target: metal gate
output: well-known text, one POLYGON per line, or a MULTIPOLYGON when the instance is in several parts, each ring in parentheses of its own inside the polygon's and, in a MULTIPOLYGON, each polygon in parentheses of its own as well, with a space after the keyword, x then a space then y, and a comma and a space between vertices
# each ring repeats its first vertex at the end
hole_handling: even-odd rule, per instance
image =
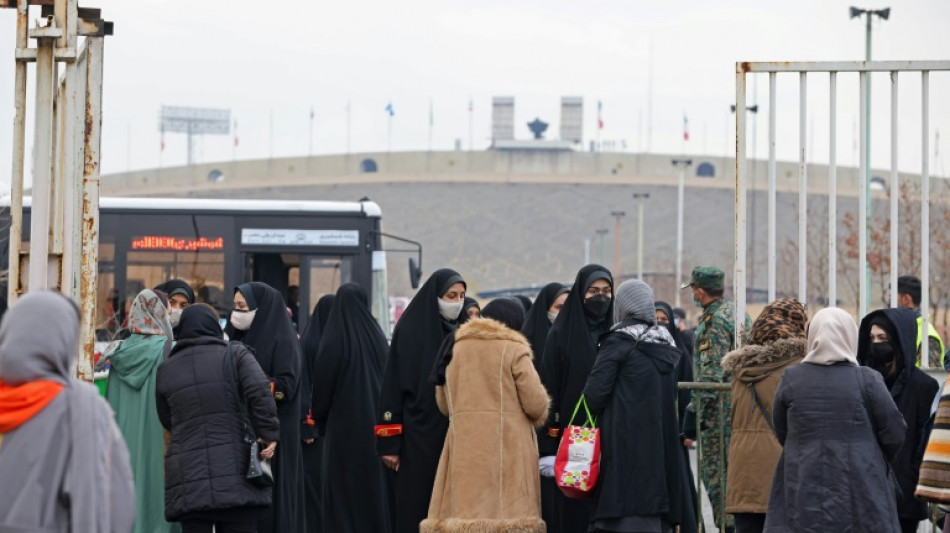
POLYGON ((103 40, 112 33, 112 23, 102 20, 100 10, 80 8, 77 0, 0 0, 0 8, 17 8, 14 99, 15 106, 11 184, 8 279, 8 301, 12 305, 19 294, 29 290, 56 289, 80 302, 81 324, 80 350, 77 371, 80 378, 92 381, 92 359, 95 337, 95 313, 98 248, 98 207, 102 88, 103 40), (34 140, 32 195, 29 253, 21 250, 27 98, 27 63, 35 63, 34 140), (40 11, 42 20, 30 29, 31 5, 40 11), (65 72, 60 74, 61 64, 65 64, 65 72))
MULTIPOLYGON (((746 109, 747 75, 757 73, 769 73, 769 141, 767 225, 768 231, 768 297, 771 302, 776 298, 777 245, 776 236, 776 79, 779 74, 797 74, 799 78, 799 125, 798 174, 799 194, 798 211, 798 299, 808 305, 807 223, 808 161, 806 128, 807 82, 809 75, 828 74, 830 111, 828 127, 830 135, 828 181, 828 269, 826 273, 811 272, 812 275, 828 275, 828 306, 835 306, 837 301, 837 193, 837 83, 839 74, 857 74, 859 78, 860 156, 858 212, 858 267, 859 285, 858 318, 867 315, 869 302, 868 246, 868 204, 870 179, 868 125, 869 116, 868 93, 871 72, 889 73, 891 85, 890 248, 890 292, 892 305, 897 301, 898 217, 898 172, 899 114, 898 81, 901 76, 919 76, 921 80, 922 151, 921 192, 921 267, 923 331, 927 331, 929 323, 930 247, 927 237, 930 233, 930 161, 929 156, 930 72, 950 70, 950 61, 873 61, 865 62, 736 62, 736 110, 746 109)), ((738 317, 744 316, 746 308, 748 166, 746 147, 746 113, 736 112, 735 272, 734 283, 738 317)), ((928 337, 922 335, 921 354, 928 354, 928 337)), ((736 344, 741 344, 740 320, 736 320, 736 344)), ((925 369, 929 366, 929 358, 925 356, 920 358, 925 369)))

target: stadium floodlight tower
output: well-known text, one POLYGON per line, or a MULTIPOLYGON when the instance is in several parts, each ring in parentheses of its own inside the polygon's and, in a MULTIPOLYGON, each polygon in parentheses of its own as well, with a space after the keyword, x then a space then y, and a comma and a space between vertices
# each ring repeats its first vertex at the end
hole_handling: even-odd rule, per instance
POLYGON ((162 134, 167 133, 186 133, 188 142, 187 155, 187 164, 192 166, 194 158, 194 135, 227 135, 231 133, 230 127, 231 123, 231 111, 226 109, 200 108, 162 105, 159 126, 162 134))

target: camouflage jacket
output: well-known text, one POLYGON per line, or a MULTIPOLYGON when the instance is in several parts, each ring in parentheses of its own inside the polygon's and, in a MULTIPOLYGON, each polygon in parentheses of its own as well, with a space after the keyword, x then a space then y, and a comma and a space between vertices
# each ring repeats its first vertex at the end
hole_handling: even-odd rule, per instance
MULTIPOLYGON (((725 383, 729 382, 730 374, 724 371, 721 365, 722 358, 734 348, 735 304, 719 298, 706 306, 695 333, 694 371, 695 381, 700 382, 725 383)), ((717 391, 695 391, 694 402, 698 399, 703 409, 696 413, 707 425, 713 422, 718 413, 717 391)), ((743 329, 743 343, 747 342, 752 320, 746 314, 743 329)), ((727 410, 730 401, 726 398, 724 402, 727 410)))

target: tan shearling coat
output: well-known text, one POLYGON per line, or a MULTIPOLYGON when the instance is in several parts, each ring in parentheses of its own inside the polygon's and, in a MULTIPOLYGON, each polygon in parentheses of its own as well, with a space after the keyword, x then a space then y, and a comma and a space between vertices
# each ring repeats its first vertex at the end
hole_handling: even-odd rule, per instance
POLYGON ((545 533, 546 527, 540 516, 540 493, 538 467, 538 452, 535 428, 547 420, 549 397, 535 369, 530 345, 523 335, 491 319, 476 318, 462 326, 456 333, 452 359, 446 370, 446 384, 435 388, 439 408, 451 419, 437 473, 427 519, 420 524, 420 533, 492 533, 496 532, 545 533))
POLYGON ((781 380, 782 373, 790 366, 800 363, 805 355, 805 340, 801 338, 788 338, 779 340, 767 345, 748 345, 729 353, 722 361, 723 369, 732 372, 732 434, 729 451, 729 466, 727 478, 726 513, 766 513, 774 474, 783 450, 768 422, 757 405, 750 389, 752 385, 766 410, 771 417, 774 396, 781 380))

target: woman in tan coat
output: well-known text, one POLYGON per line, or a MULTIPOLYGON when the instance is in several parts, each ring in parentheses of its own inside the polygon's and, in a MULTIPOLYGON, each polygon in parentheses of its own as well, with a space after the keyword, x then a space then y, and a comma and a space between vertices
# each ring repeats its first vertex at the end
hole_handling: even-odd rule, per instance
POLYGON ((549 399, 534 366, 530 344, 519 331, 523 318, 522 306, 511 300, 499 299, 493 301, 482 310, 481 318, 475 318, 458 329, 454 337, 454 345, 445 346, 433 372, 439 408, 450 418, 449 426, 435 481, 427 519, 421 523, 420 533, 495 532, 543 533, 546 529, 540 517, 540 493, 538 471, 538 452, 535 429, 547 419, 549 399))
POLYGON ((779 299, 766 306, 753 324, 749 344, 728 354, 722 361, 723 369, 732 372, 732 435, 729 452, 729 468, 727 478, 726 512, 736 515, 736 533, 761 533, 764 525, 772 481, 782 450, 772 428, 772 402, 784 370, 792 365, 800 363, 805 355, 805 330, 807 319, 804 307, 797 299, 779 299))

